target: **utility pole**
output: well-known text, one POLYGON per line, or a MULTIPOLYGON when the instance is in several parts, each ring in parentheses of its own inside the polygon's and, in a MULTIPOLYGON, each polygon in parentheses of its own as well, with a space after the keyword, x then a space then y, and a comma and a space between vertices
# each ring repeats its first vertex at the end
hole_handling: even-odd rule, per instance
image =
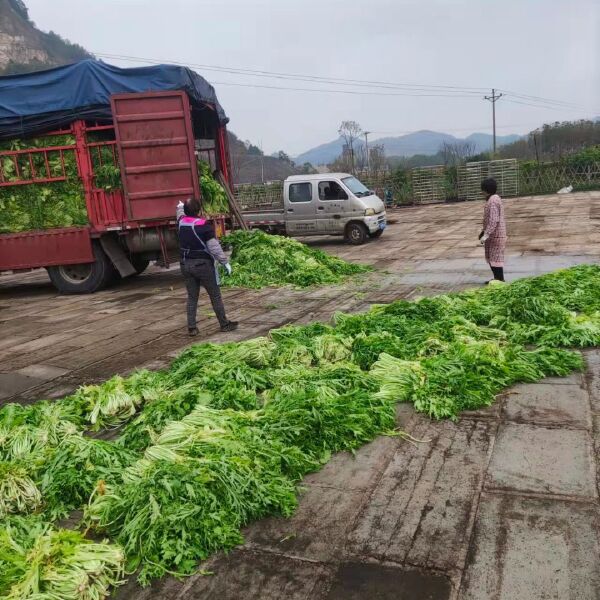
POLYGON ((496 153, 496 120, 495 105, 496 101, 504 95, 502 93, 496 94, 495 89, 492 89, 492 93, 491 96, 484 96, 484 99, 489 101, 492 103, 493 123, 493 155, 497 154, 496 153))
POLYGON ((537 137, 535 133, 534 132, 533 137, 534 144, 536 156, 536 161, 538 164, 539 166, 539 154, 538 150, 537 137))
POLYGON ((261 181, 263 185, 264 183, 264 155, 262 143, 262 139, 260 142, 260 148, 261 154, 260 158, 261 160, 261 181))
POLYGON ((368 136, 371 132, 368 131, 364 131, 365 143, 366 150, 367 166, 367 174, 370 175, 370 159, 368 141, 368 136))

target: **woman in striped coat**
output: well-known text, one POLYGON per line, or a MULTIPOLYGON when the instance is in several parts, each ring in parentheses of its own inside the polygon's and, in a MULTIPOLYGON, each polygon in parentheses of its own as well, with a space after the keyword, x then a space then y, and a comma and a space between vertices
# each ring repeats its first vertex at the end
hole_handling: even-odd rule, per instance
POLYGON ((492 270, 495 280, 504 281, 504 257, 507 238, 506 227, 504 216, 504 210, 500 196, 496 194, 497 184, 494 179, 490 178, 484 180, 481 185, 481 189, 487 196, 486 204, 484 210, 483 229, 479 237, 481 244, 485 246, 485 257, 492 270))

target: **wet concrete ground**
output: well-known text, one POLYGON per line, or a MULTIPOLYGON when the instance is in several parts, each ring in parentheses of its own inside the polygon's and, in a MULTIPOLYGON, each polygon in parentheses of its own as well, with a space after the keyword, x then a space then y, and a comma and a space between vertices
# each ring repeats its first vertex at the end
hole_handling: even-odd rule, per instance
MULTIPOLYGON (((142 591, 133 582, 118 592, 118 598, 394 599, 589 600, 600 598, 600 507, 598 495, 600 448, 600 351, 588 351, 586 375, 520 386, 508 391, 492 408, 463 415, 457 423, 431 421, 400 405, 397 423, 420 442, 383 437, 352 455, 338 454, 323 470, 306 478, 299 510, 292 519, 271 518, 254 524, 246 531, 247 544, 226 556, 216 556, 204 566, 213 576, 196 575, 182 582, 167 578, 142 591)), ((183 285, 176 269, 167 272, 153 270, 118 287, 88 297, 57 296, 42 272, 0 276, 0 400, 34 401, 44 397, 58 397, 81 385, 141 366, 162 366, 190 342, 185 333, 183 285)), ((202 338, 217 341, 253 337, 288 322, 327 321, 336 310, 359 311, 379 303, 479 285, 490 276, 477 243, 482 207, 479 202, 401 209, 389 216, 394 221, 381 239, 362 247, 345 246, 337 239, 312 239, 307 242, 348 259, 373 264, 378 271, 344 285, 310 290, 225 291, 225 303, 231 317, 243 322, 236 334, 219 334, 205 297, 200 306, 202 338)), ((584 262, 600 262, 600 192, 518 199, 506 201, 509 241, 507 271, 509 279, 546 272, 584 262)))

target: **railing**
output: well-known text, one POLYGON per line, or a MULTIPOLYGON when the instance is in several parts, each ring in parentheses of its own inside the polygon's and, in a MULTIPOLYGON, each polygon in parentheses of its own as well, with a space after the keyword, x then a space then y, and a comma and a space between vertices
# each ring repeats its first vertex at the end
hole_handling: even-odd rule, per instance
POLYGON ((67 163, 71 163, 70 167, 76 169, 75 156, 75 145, 64 145, 48 147, 41 149, 30 149, 0 152, 0 186, 5 187, 19 185, 26 185, 34 183, 45 183, 65 181, 69 175, 67 171, 67 163))
MULTIPOLYGON (((391 195, 393 205, 409 205, 462 200, 475 200, 483 198, 480 189, 481 181, 488 176, 497 179, 499 193, 504 197, 510 197, 554 193, 564 187, 572 185, 575 191, 600 189, 600 162, 581 166, 575 166, 562 163, 519 163, 514 158, 505 160, 470 163, 456 167, 448 166, 421 167, 408 170, 383 171, 370 175, 357 173, 357 177, 368 187, 373 190, 383 199, 391 195)), ((273 208, 282 205, 283 182, 273 182, 269 184, 247 184, 235 186, 236 198, 244 210, 256 210, 273 208)))
POLYGON ((97 125, 86 128, 87 139, 86 144, 91 166, 92 184, 90 209, 92 213, 92 221, 102 226, 110 227, 120 225, 127 217, 125 207, 116 141, 114 137, 114 129, 112 125, 97 125), (99 132, 106 132, 106 135, 100 134, 101 137, 107 137, 111 139, 95 140, 93 134, 99 132))
POLYGON ((519 175, 519 186, 521 195, 530 195, 555 192, 561 188, 572 185, 575 190, 600 189, 600 162, 596 163, 580 166, 574 166, 557 163, 526 163, 520 166, 519 175))

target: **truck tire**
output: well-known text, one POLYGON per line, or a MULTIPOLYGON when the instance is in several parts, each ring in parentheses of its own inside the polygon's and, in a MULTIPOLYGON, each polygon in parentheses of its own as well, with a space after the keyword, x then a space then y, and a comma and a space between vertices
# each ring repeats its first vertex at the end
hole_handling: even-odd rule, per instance
POLYGON ((369 234, 371 238, 375 238, 374 239, 381 237, 382 233, 383 235, 383 230, 381 229, 379 230, 378 230, 373 233, 369 234))
POLYGON ((368 231, 366 227, 363 223, 357 222, 352 222, 347 225, 345 233, 345 238, 347 242, 353 245, 361 245, 365 243, 368 237, 368 231))
POLYGON ((93 293, 103 288, 114 280, 115 269, 108 257, 97 242, 93 241, 92 245, 93 253, 96 260, 92 263, 56 266, 47 268, 48 274, 53 285, 63 294, 93 293))
POLYGON ((129 259, 136 272, 134 276, 143 273, 149 265, 150 260, 142 255, 138 254, 133 254, 129 256, 129 259))

